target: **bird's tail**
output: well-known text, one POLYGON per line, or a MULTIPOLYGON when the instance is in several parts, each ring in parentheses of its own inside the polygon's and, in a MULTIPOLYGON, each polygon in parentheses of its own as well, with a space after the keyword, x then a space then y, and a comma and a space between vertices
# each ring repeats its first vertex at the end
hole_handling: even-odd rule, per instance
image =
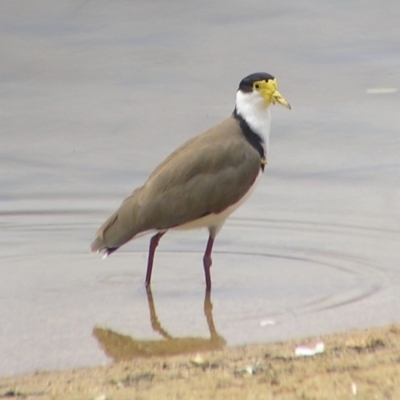
POLYGON ((104 257, 106 257, 128 241, 132 239, 135 235, 141 231, 137 223, 138 197, 138 190, 136 190, 126 199, 124 201, 121 205, 104 223, 97 232, 94 240, 91 245, 91 252, 104 252, 104 257))

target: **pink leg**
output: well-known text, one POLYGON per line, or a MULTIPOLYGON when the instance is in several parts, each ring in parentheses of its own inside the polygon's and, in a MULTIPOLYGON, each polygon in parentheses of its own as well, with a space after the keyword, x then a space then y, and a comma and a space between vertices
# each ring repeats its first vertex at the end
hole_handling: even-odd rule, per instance
POLYGON ((158 245, 161 238, 166 232, 159 232, 151 238, 150 242, 148 260, 146 276, 145 282, 145 286, 149 288, 151 281, 152 270, 155 252, 156 249, 158 245))
POLYGON ((212 260, 211 255, 214 242, 214 239, 210 234, 207 244, 203 259, 203 263, 205 275, 206 285, 206 289, 208 292, 211 288, 211 285, 210 268, 212 264, 212 260))

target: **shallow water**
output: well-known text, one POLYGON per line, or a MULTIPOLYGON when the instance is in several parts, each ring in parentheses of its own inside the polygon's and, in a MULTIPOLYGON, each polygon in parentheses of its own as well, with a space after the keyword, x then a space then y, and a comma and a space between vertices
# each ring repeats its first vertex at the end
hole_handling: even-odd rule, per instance
POLYGON ((147 356, 274 340, 400 322, 400 188, 399 91, 368 95, 368 89, 398 89, 400 78, 398 2, 381 8, 381 3, 308 1, 295 5, 288 1, 265 5, 265 1, 248 1, 245 10, 240 3, 96 1, 55 2, 3 1, 0 6, 2 69, 0 76, 0 112, 2 123, 0 154, 0 375, 8 375, 37 370, 94 365, 127 356, 147 356), (207 231, 171 232, 162 239, 156 256, 151 294, 143 288, 148 236, 134 241, 104 261, 87 250, 97 227, 173 148, 228 115, 232 110, 236 86, 243 75, 263 69, 277 76, 282 94, 292 103, 292 111, 274 107, 270 157, 265 176, 250 200, 232 216, 216 240, 212 268, 213 288, 210 299, 205 298, 202 261, 207 231))

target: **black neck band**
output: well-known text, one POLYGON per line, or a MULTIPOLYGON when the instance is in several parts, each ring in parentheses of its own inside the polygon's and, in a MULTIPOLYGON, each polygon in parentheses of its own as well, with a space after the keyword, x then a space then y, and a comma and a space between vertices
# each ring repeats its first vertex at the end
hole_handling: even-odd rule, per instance
MULTIPOLYGON (((266 153, 265 155, 264 141, 262 137, 251 129, 251 128, 242 116, 238 114, 236 108, 234 109, 233 115, 235 119, 239 121, 240 127, 243 134, 252 147, 256 149, 260 155, 261 160, 265 161, 266 153)), ((264 165, 261 165, 261 169, 264 170, 264 165)))

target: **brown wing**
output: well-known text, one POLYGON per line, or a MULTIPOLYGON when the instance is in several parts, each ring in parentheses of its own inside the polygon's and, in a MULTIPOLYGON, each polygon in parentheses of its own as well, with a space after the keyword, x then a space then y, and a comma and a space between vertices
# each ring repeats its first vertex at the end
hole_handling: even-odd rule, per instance
POLYGON ((230 118, 199 136, 186 143, 169 156, 151 175, 139 195, 139 205, 138 222, 144 225, 144 231, 151 228, 166 229, 192 221, 210 213, 218 213, 241 199, 251 187, 260 171, 260 157, 258 153, 247 141, 242 134, 235 118, 230 118))

